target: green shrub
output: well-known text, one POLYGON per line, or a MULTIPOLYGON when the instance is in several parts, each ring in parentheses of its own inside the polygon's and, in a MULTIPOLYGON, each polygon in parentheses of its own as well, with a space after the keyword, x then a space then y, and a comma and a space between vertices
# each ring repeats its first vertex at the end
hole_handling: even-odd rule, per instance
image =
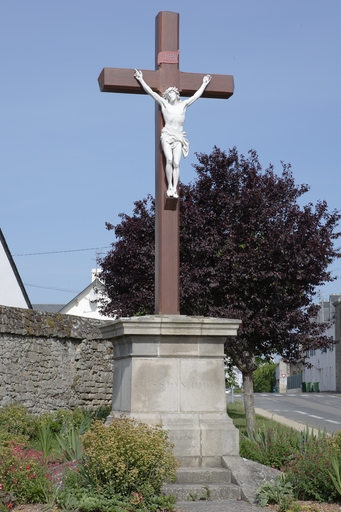
POLYGON ((62 510, 69 512, 99 512, 130 512, 134 511, 145 512, 156 512, 173 510, 176 502, 175 498, 171 496, 155 495, 153 490, 145 486, 138 492, 133 490, 130 495, 124 496, 122 494, 113 492, 111 488, 99 488, 89 485, 89 481, 85 477, 82 471, 67 470, 63 476, 63 488, 58 492, 57 499, 57 503, 62 510))
POLYGON ((109 415, 110 414, 112 409, 111 406, 100 406, 97 410, 93 410, 91 413, 91 419, 94 420, 106 420, 106 419, 109 415))
POLYGON ((56 438, 57 442, 61 449, 66 460, 69 461, 80 460, 83 455, 83 450, 80 433, 84 433, 81 428, 77 428, 73 426, 67 426, 67 428, 63 429, 60 434, 56 434, 56 438))
POLYGON ((132 492, 130 496, 124 497, 119 494, 114 494, 110 492, 103 492, 87 487, 73 487, 66 484, 65 488, 59 492, 57 502, 60 509, 69 512, 131 512, 135 511, 144 512, 152 512, 169 511, 174 509, 175 502, 175 498, 171 496, 157 496, 144 493, 132 492))
POLYGON ((272 392, 274 387, 276 383, 276 379, 275 375, 276 371, 277 363, 272 363, 268 362, 263 364, 256 369, 253 374, 253 378, 254 392, 272 392))
POLYGON ((331 467, 331 471, 327 470, 337 491, 340 497, 341 495, 341 461, 339 457, 338 456, 334 456, 331 460, 331 467))
POLYGON ((299 431, 285 427, 280 425, 271 427, 264 425, 254 433, 252 438, 245 434, 241 434, 240 443, 240 455, 245 458, 249 459, 280 470, 284 469, 288 462, 296 452, 304 454, 308 450, 322 439, 329 446, 335 446, 330 443, 330 439, 325 432, 318 431, 317 434, 311 432, 307 426, 304 431, 299 431))
POLYGON ((299 440, 294 430, 288 430, 287 428, 275 427, 267 427, 263 426, 255 432, 252 439, 245 435, 241 434, 240 445, 240 455, 243 457, 277 469, 281 469, 291 454, 298 449, 299 444, 299 440))
POLYGON ((283 474, 276 478, 276 479, 273 483, 269 482, 265 482, 257 492, 256 502, 262 507, 271 504, 275 504, 279 506, 279 512, 286 512, 290 508, 292 504, 294 499, 294 495, 292 483, 287 481, 286 475, 283 474))
POLYGON ((27 435, 10 433, 6 431, 0 430, 0 447, 3 446, 7 446, 12 443, 28 446, 29 442, 29 438, 27 435))
POLYGON ((1 437, 5 437, 7 433, 16 436, 23 436, 23 439, 31 439, 36 436, 38 424, 36 418, 32 415, 28 413, 27 409, 23 406, 15 404, 9 404, 11 405, 6 405, 0 409, 0 433, 1 437))
MULTIPOLYGON (((297 431, 281 425, 271 420, 267 420, 262 427, 257 430, 252 439, 246 435, 245 422, 245 413, 240 404, 229 404, 227 409, 240 433, 240 456, 282 470, 286 475, 286 481, 291 483, 296 498, 304 500, 327 501, 332 502, 340 497, 334 483, 339 481, 341 491, 341 481, 332 465, 332 461, 336 458, 341 461, 341 435, 341 431, 336 432, 333 436, 328 436, 326 432, 312 433, 308 427, 302 432, 297 431)), ((341 462, 340 467, 339 471, 341 475, 341 462)))
POLYGON ((38 448, 43 454, 46 460, 52 455, 54 444, 54 438, 55 438, 54 434, 48 425, 42 424, 43 425, 39 425, 38 430, 38 443, 37 441, 38 448))
POLYGON ((53 433, 58 434, 62 431, 63 428, 73 427, 77 429, 82 425, 87 425, 87 428, 89 428, 91 421, 92 416, 96 413, 84 408, 78 407, 72 410, 64 409, 60 409, 56 411, 48 413, 44 413, 38 417, 38 422, 39 426, 48 427, 53 433))
POLYGON ((337 430, 339 431, 334 432, 334 434, 328 438, 328 443, 332 446, 336 453, 337 453, 341 454, 341 430, 337 430))
POLYGON ((98 489, 109 490, 114 494, 118 493, 124 496, 130 496, 132 492, 139 492, 143 489, 151 494, 159 494, 162 485, 167 479, 174 480, 178 464, 172 452, 172 446, 168 439, 168 433, 159 426, 152 427, 128 418, 123 417, 114 421, 107 427, 100 421, 95 422, 90 430, 84 434, 83 439, 84 458, 83 463, 84 472, 89 482, 98 489))
POLYGON ((284 468, 288 481, 292 482, 296 498, 303 500, 312 500, 324 502, 330 502, 335 501, 338 497, 338 493, 332 480, 329 470, 331 470, 331 461, 336 452, 327 438, 321 438, 311 437, 307 442, 304 450, 298 450, 285 465, 284 468))
POLYGON ((2 488, 1 483, 0 485, 0 512, 8 512, 9 509, 13 508, 16 502, 16 499, 13 493, 7 493, 1 490, 2 488))
POLYGON ((63 418, 59 417, 57 417, 57 412, 48 412, 50 413, 45 413, 41 414, 38 418, 38 427, 40 428, 49 430, 53 434, 59 433, 62 427, 63 423, 63 418))

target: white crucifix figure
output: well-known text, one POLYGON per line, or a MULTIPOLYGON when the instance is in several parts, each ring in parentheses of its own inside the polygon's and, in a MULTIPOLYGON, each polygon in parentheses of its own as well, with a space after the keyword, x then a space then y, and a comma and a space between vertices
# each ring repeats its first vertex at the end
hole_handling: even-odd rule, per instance
POLYGON ((180 166, 181 152, 186 158, 189 151, 189 144, 184 129, 185 116, 187 107, 189 106, 200 97, 211 80, 211 75, 204 76, 202 84, 198 90, 190 98, 181 101, 179 92, 176 87, 170 87, 164 92, 162 96, 152 90, 144 80, 142 72, 135 69, 135 77, 147 93, 160 105, 165 125, 161 131, 161 145, 166 161, 165 169, 167 182, 167 197, 178 198, 177 188, 180 175, 180 166))

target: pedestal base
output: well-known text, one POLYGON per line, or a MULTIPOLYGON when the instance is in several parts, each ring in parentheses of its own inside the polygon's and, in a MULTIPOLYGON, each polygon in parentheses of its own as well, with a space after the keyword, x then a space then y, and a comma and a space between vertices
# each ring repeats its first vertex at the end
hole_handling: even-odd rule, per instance
POLYGON ((113 409, 108 421, 123 414, 148 424, 162 424, 169 432, 170 439, 174 444, 174 451, 182 467, 212 467, 221 466, 221 456, 226 455, 239 455, 239 441, 238 432, 226 412, 226 403, 224 373, 224 342, 227 335, 235 335, 240 322, 236 320, 178 316, 149 316, 117 320, 102 328, 103 337, 113 340, 114 350, 113 409))

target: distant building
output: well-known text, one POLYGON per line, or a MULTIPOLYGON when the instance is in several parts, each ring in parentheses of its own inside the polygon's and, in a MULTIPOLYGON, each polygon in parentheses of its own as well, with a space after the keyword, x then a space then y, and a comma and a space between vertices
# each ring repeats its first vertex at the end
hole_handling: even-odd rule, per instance
MULTIPOLYGON (((40 311, 65 314, 98 319, 104 319, 109 318, 99 313, 99 299, 104 300, 106 297, 105 287, 98 277, 99 272, 96 268, 91 271, 92 278, 91 283, 79 293, 70 301, 66 305, 62 304, 34 304, 33 309, 40 311)), ((111 321, 116 317, 110 317, 111 321)))
POLYGON ((335 334, 335 304, 341 300, 341 294, 332 294, 328 300, 320 301, 320 309, 316 320, 321 323, 326 322, 332 322, 331 327, 324 333, 330 338, 331 342, 328 348, 307 351, 308 360, 312 367, 310 368, 304 368, 302 378, 308 391, 318 388, 321 391, 336 391, 336 375, 341 369, 336 366, 336 345, 332 342, 336 339, 335 334))
POLYGON ((275 378, 276 382, 275 391, 281 393, 286 393, 287 389, 287 380, 289 376, 290 378, 290 365, 286 363, 281 359, 280 360, 276 368, 275 373, 275 378))
POLYGON ((61 308, 58 312, 64 314, 86 317, 101 319, 107 318, 100 314, 98 306, 99 304, 99 299, 105 297, 105 287, 97 276, 99 270, 93 269, 92 272, 92 280, 90 284, 67 304, 61 308))
POLYGON ((331 326, 325 331, 325 335, 330 338, 330 343, 328 347, 323 349, 309 350, 306 352, 307 362, 311 364, 311 368, 307 368, 303 366, 291 366, 285 363, 281 360, 276 372, 276 386, 279 391, 283 393, 301 392, 303 390, 308 392, 313 391, 341 391, 341 347, 339 343, 335 344, 335 340, 341 340, 341 330, 339 327, 339 338, 337 334, 337 323, 341 324, 341 294, 332 294, 328 300, 320 301, 320 308, 316 319, 318 323, 331 322, 331 326))
POLYGON ((32 306, 22 281, 2 231, 0 230, 0 305, 12 307, 17 307, 27 309, 32 309, 32 306))

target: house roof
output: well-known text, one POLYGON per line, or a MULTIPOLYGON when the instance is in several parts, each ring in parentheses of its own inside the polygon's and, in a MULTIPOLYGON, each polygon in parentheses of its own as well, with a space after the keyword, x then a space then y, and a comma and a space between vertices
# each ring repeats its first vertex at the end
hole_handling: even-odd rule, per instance
MULTIPOLYGON (((0 228, 0 245, 1 243, 0 250, 2 245, 2 247, 11 268, 14 276, 19 287, 25 302, 26 302, 27 306, 27 308, 32 309, 32 306, 29 298, 22 281, 19 273, 8 246, 2 231, 0 228)), ((13 305, 11 304, 3 304, 6 305, 13 305)))
POLYGON ((105 288, 104 286, 98 278, 95 278, 91 283, 76 296, 68 303, 59 310, 60 313, 66 313, 76 304, 84 297, 88 295, 91 291, 92 290, 96 288, 102 290, 105 288))

